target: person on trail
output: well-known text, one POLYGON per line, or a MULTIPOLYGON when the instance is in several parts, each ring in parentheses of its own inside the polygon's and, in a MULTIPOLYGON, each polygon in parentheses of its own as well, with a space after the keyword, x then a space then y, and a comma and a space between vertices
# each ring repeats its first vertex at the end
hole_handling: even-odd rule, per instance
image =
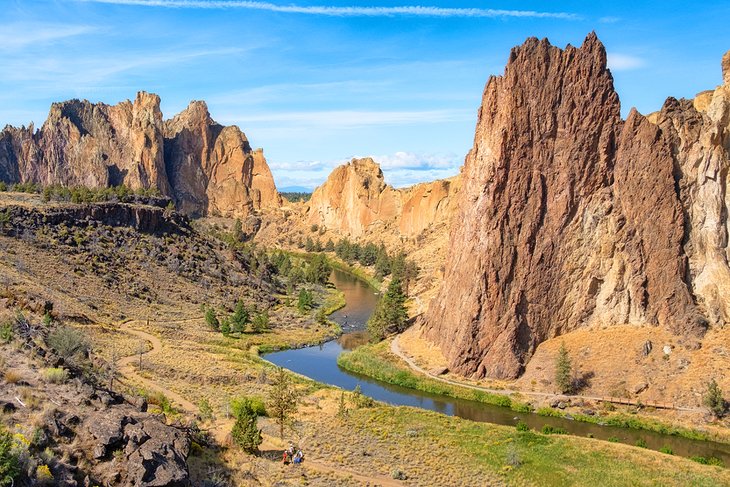
POLYGON ((287 449, 283 453, 283 464, 288 465, 290 462, 290 457, 287 449))
POLYGON ((297 464, 301 464, 303 461, 303 453, 300 448, 295 455, 294 458, 294 463, 297 464))

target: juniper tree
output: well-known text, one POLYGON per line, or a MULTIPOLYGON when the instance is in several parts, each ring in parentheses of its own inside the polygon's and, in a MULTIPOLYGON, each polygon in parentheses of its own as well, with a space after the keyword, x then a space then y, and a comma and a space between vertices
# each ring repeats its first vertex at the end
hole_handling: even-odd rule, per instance
POLYGON ((560 392, 566 394, 571 392, 572 388, 572 365, 570 357, 564 343, 562 343, 558 353, 558 356, 556 360, 555 381, 557 387, 560 392))
POLYGON ((263 441, 261 432, 257 424, 258 414, 247 404, 239 410, 234 424, 231 433, 234 442, 242 449, 246 452, 252 454, 257 454, 259 451, 259 447, 263 441))
POLYGON ((271 389, 268 398, 268 402, 267 409, 270 415, 279 426, 280 434, 280 438, 283 439, 285 426, 290 422, 291 415, 296 411, 297 405, 297 393, 292 384, 290 378, 285 369, 278 367, 274 375, 271 389))
POLYGON ((388 333, 399 332, 405 330, 408 317, 405 305, 406 298, 403 292, 400 279, 394 277, 390 283, 386 292, 377 303, 376 308, 367 323, 367 328, 373 341, 381 341, 388 333))
POLYGON ((727 410, 727 404, 723 397, 721 390, 714 378, 707 384, 707 390, 703 398, 703 402, 717 418, 722 418, 727 410))

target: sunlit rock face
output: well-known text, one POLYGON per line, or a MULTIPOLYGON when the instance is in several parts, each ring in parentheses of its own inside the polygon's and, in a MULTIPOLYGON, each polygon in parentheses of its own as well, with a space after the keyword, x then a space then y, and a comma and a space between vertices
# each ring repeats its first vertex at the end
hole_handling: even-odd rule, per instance
POLYGON ((424 319, 426 335, 443 349, 454 370, 466 375, 512 378, 519 375, 538 345, 545 340, 589 325, 648 324, 664 327, 675 334, 700 339, 708 326, 722 326, 728 319, 728 286, 730 282, 727 247, 728 184, 730 112, 729 55, 723 59, 724 84, 697 103, 669 98, 660 112, 646 118, 633 109, 625 122, 621 119, 619 99, 606 64, 606 50, 593 33, 578 47, 554 48, 548 41, 532 38, 512 50, 504 75, 490 78, 484 92, 473 145, 462 171, 462 186, 451 228, 444 280, 424 319))

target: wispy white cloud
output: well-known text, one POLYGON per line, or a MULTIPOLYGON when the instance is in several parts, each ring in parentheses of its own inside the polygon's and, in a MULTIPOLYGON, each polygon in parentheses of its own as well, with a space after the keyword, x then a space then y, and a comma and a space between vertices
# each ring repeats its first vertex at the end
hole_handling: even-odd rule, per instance
POLYGON ((398 151, 393 154, 387 155, 372 155, 371 157, 380 164, 383 169, 413 169, 421 171, 432 169, 439 169, 459 167, 463 158, 453 153, 445 154, 426 154, 402 151, 398 151))
POLYGON ((10 24, 0 25, 0 51, 11 51, 35 45, 46 45, 57 42, 61 40, 93 33, 99 30, 97 27, 86 25, 76 25, 45 23, 36 23, 20 22, 10 24))
POLYGON ((621 71, 637 69, 645 66, 645 60, 636 56, 616 53, 609 53, 607 56, 607 63, 609 68, 614 71, 621 71))
POLYGON ((546 12, 530 10, 487 9, 479 8, 448 8, 425 6, 362 7, 358 6, 320 6, 280 5, 268 2, 252 1, 219 0, 76 0, 85 2, 135 6, 173 8, 218 9, 244 9, 276 12, 341 17, 382 17, 405 16, 501 18, 507 17, 526 18, 548 18, 570 20, 575 20, 581 18, 574 13, 560 12, 546 12))

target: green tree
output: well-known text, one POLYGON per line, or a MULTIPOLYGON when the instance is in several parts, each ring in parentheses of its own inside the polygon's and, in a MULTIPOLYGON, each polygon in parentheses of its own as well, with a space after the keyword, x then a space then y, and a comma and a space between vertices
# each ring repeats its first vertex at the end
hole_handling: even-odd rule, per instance
POLYGON ((278 367, 274 376, 272 386, 268 398, 267 410, 269 414, 279 426, 280 437, 283 441, 285 426, 289 424, 291 416, 296 412, 298 396, 285 369, 278 367))
POLYGON ((218 331, 220 327, 220 324, 213 307, 207 307, 205 314, 205 320, 207 325, 213 330, 218 331))
POLYGON ((332 271, 331 266, 328 261, 325 254, 319 253, 314 256, 310 261, 306 273, 306 277, 309 282, 321 284, 326 284, 332 271))
POLYGON ((378 249, 375 264, 376 278, 381 279, 390 274, 390 259, 384 245, 381 245, 378 249))
POLYGON ((229 319, 230 322, 231 332, 244 333, 250 318, 249 313, 246 308, 244 304, 243 300, 239 299, 236 304, 234 310, 229 319))
POLYGON ((47 344, 62 358, 69 360, 85 352, 89 348, 89 344, 82 332, 74 328, 66 326, 59 326, 50 333, 46 339, 47 344))
POLYGON ((405 305, 406 299, 399 279, 393 278, 386 292, 378 302, 374 311, 367 323, 367 328, 372 341, 380 341, 389 333, 405 331, 408 317, 405 305))
POLYGON ((555 382, 557 387, 560 392, 566 394, 572 392, 572 363, 568 352, 563 341, 559 350, 555 368, 555 382))
POLYGON ((258 416, 247 403, 240 410, 237 415, 231 433, 234 442, 242 449, 246 452, 252 454, 257 454, 259 451, 259 447, 263 441, 262 433, 257 424, 258 416))
POLYGON ((269 328, 269 316, 267 310, 256 314, 252 322, 252 330, 256 333, 261 333, 265 331, 269 328))
POLYGON ((12 435, 8 432, 2 424, 0 424, 0 486, 14 485, 14 481, 21 471, 19 460, 14 447, 14 443, 12 435))
POLYGON ((297 307, 300 313, 304 314, 313 307, 313 295, 309 290, 302 288, 299 293, 297 307))
POLYGON ((723 393, 714 378, 707 384, 707 390, 703 398, 703 404, 708 407, 713 414, 718 418, 722 418, 724 416, 727 409, 727 403, 723 397, 723 393))
POLYGON ((231 328, 230 323, 228 318, 224 318, 226 319, 223 319, 220 325, 220 329, 221 333, 225 336, 228 336, 231 332, 231 328))
POLYGON ((326 242, 324 250, 328 252, 332 252, 336 249, 335 248, 334 242, 330 239, 329 238, 327 242, 326 242))

